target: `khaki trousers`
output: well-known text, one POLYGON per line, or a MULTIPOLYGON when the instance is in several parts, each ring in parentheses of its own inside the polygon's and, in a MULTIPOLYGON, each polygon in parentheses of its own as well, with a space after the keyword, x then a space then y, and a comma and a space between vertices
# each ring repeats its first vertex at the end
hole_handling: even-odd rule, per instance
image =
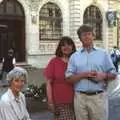
POLYGON ((76 120, 108 120, 108 100, 107 96, 105 92, 102 92, 104 93, 100 93, 95 95, 88 95, 81 93, 75 93, 74 100, 74 105, 76 120))

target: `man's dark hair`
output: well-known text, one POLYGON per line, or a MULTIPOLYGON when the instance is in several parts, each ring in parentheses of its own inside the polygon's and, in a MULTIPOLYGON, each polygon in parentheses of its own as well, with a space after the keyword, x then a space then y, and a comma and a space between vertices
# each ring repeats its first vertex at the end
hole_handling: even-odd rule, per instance
POLYGON ((65 45, 65 44, 72 45, 73 46, 72 53, 71 54, 76 51, 76 49, 75 45, 73 41, 70 37, 66 36, 63 36, 60 40, 57 47, 55 54, 56 56, 61 57, 63 56, 63 54, 61 50, 61 47, 65 45))
POLYGON ((83 25, 79 27, 77 31, 77 36, 78 34, 79 39, 81 39, 81 34, 84 32, 92 32, 93 34, 93 28, 89 25, 83 24, 83 25))

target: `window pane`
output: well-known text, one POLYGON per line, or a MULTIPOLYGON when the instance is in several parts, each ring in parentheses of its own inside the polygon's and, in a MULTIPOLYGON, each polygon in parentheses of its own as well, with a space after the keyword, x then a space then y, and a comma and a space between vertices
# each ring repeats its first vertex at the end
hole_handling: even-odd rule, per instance
POLYGON ((2 2, 0 5, 0 14, 3 14, 4 12, 4 4, 2 2))
POLYGON ((15 5, 10 1, 8 1, 7 4, 7 14, 13 14, 14 13, 14 9, 13 5, 15 5))
POLYGON ((58 6, 53 3, 49 3, 51 2, 48 3, 42 7, 41 11, 40 9, 39 22, 39 34, 40 40, 46 41, 47 40, 59 40, 62 34, 62 16, 61 11, 58 7, 58 6))
POLYGON ((89 24, 94 28, 95 38, 97 40, 102 40, 102 18, 100 10, 95 6, 92 5, 88 7, 85 11, 83 20, 85 24, 89 24))
POLYGON ((24 12, 22 7, 20 3, 15 0, 3 0, 3 1, 0 5, 0 14, 3 15, 7 15, 20 16, 24 16, 24 12))
POLYGON ((14 4, 17 6, 15 6, 16 10, 16 15, 22 16, 23 14, 24 16, 24 12, 21 5, 18 3, 14 4))

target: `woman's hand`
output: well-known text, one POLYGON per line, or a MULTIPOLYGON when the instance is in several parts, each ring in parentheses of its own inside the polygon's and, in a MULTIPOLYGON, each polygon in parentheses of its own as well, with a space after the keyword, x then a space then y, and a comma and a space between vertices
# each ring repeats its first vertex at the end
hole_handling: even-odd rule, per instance
POLYGON ((108 73, 101 72, 97 72, 96 80, 97 79, 101 81, 105 80, 108 76, 108 73))
POLYGON ((53 104, 48 104, 48 109, 54 113, 55 113, 55 105, 53 104))

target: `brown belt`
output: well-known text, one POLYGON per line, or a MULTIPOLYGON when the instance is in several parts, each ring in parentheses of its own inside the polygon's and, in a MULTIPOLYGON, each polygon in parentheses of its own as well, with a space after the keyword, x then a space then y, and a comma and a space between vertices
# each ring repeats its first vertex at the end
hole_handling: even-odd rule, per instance
POLYGON ((96 95, 103 92, 105 91, 100 91, 92 92, 88 92, 80 91, 81 94, 90 95, 96 95))

